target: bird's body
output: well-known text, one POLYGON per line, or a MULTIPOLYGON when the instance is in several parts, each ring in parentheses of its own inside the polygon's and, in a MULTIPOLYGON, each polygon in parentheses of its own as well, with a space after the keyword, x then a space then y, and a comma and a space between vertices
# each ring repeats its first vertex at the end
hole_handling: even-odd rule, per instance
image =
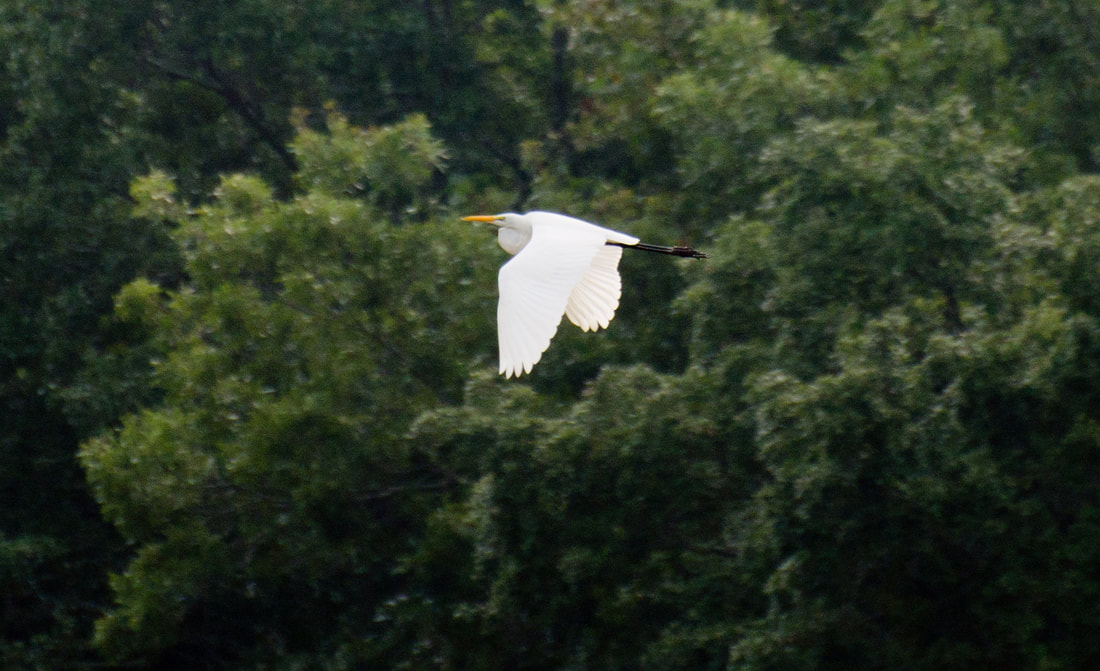
POLYGON ((464 220, 490 223, 499 227, 498 242, 512 257, 499 271, 498 333, 500 357, 500 373, 508 377, 530 372, 550 343, 563 315, 584 331, 594 331, 608 326, 619 304, 621 283, 617 268, 624 247, 704 259, 703 254, 690 248, 643 245, 636 237, 563 215, 549 212, 530 212, 523 215, 511 213, 497 215, 464 217, 464 220))

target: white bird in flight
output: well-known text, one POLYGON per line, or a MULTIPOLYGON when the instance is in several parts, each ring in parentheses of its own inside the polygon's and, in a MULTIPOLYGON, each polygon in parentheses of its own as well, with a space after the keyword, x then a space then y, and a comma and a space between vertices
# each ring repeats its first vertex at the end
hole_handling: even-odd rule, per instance
POLYGON ((693 258, 706 258, 705 254, 689 247, 668 247, 641 243, 639 238, 556 213, 535 211, 524 214, 510 213, 462 217, 466 221, 488 223, 499 227, 498 241, 503 250, 514 256, 499 270, 498 330, 500 373, 508 377, 529 373, 549 346, 563 315, 584 331, 594 331, 608 326, 619 304, 621 285, 618 267, 623 247, 693 258))

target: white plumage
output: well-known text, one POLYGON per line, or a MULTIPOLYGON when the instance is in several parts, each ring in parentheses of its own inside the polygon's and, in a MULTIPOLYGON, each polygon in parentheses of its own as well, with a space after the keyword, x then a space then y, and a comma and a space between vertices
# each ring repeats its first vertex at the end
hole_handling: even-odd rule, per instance
POLYGON ((560 214, 535 211, 523 215, 512 213, 463 217, 464 220, 490 223, 499 227, 498 240, 501 247, 513 256, 499 271, 498 333, 501 374, 510 377, 529 373, 549 346, 563 315, 585 332, 606 328, 614 316, 621 296, 621 282, 618 269, 623 247, 635 247, 646 250, 700 258, 705 256, 689 248, 675 248, 641 245, 638 238, 560 214))

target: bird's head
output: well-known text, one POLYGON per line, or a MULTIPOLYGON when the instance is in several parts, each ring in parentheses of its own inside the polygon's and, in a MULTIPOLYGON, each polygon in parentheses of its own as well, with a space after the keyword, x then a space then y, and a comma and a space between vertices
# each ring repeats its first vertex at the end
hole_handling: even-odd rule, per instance
POLYGON ((498 241, 501 247, 510 254, 516 254, 530 241, 532 232, 531 225, 527 216, 513 213, 505 213, 494 215, 478 215, 462 217, 463 221, 486 223, 499 227, 498 241))

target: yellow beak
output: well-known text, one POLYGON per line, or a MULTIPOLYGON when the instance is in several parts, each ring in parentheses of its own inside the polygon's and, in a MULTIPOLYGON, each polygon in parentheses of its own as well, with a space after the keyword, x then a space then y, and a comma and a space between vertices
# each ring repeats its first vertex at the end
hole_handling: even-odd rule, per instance
POLYGON ((489 223, 503 219, 502 215, 476 215, 472 216, 461 217, 463 221, 478 222, 489 223))

